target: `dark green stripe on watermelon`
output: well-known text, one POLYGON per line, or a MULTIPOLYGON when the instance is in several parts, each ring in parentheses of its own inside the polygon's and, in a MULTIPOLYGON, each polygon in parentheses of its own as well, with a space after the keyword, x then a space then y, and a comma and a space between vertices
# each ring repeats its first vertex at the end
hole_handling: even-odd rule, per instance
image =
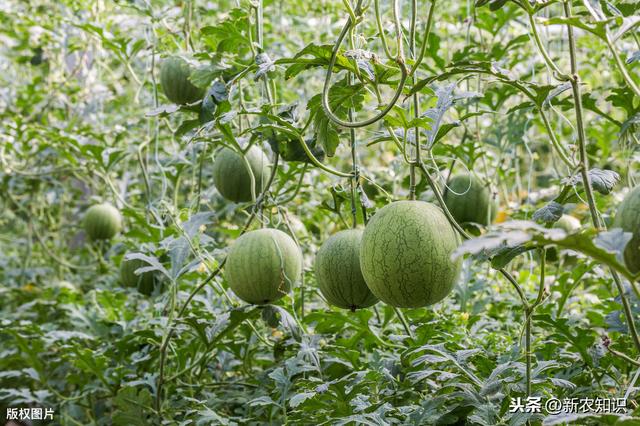
POLYGON ((486 226, 494 221, 497 213, 498 207, 497 203, 493 201, 489 189, 477 178, 470 174, 461 174, 453 177, 448 183, 444 193, 444 200, 447 207, 458 223, 475 223, 486 226))
POLYGON ((450 257, 459 244, 459 238, 441 209, 432 204, 420 201, 399 201, 387 205, 378 211, 370 220, 363 233, 360 251, 360 259, 361 269, 367 285, 373 294, 386 303, 396 307, 413 308, 431 305, 444 299, 452 290, 457 280, 460 269, 460 261, 452 261, 450 257))
POLYGON ((342 308, 354 310, 371 306, 378 302, 377 298, 373 295, 367 286, 361 271, 359 258, 360 246, 363 230, 352 229, 338 232, 325 241, 317 253, 315 265, 316 280, 321 291, 329 304, 342 308))
MULTIPOLYGON (((213 167, 213 178, 214 184, 222 196, 231 201, 238 202, 246 202, 252 200, 251 191, 251 177, 245 161, 240 154, 233 150, 225 147, 217 153, 213 167)), ((254 145, 249 150, 245 155, 248 162, 253 173, 255 186, 255 195, 258 196, 266 184, 270 171, 270 163, 267 157, 261 149, 254 145)))
POLYGON ((165 59, 161 65, 160 78, 162 89, 167 98, 172 102, 180 105, 193 103, 203 98, 204 94, 204 90, 193 85, 189 79, 192 69, 185 59, 178 56, 173 56, 165 59))
POLYGON ((617 228, 622 228, 625 232, 629 232, 633 234, 625 249, 624 254, 625 262, 628 269, 634 274, 640 272, 640 187, 634 187, 627 195, 618 208, 613 226, 617 228))
POLYGON ((245 234, 237 239, 229 251, 225 267, 225 277, 230 287, 239 298, 251 304, 265 304, 273 302, 281 298, 288 293, 300 277, 302 269, 302 255, 300 249, 292 238, 283 232, 275 229, 259 229, 245 234))

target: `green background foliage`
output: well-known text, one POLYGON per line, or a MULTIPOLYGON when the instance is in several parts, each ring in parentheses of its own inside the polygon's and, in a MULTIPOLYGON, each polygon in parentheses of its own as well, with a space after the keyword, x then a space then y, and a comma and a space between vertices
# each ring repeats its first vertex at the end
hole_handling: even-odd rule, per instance
POLYGON ((636 277, 625 268, 621 254, 631 235, 607 228, 625 194, 637 181, 639 102, 638 76, 640 6, 634 1, 381 1, 379 26, 373 1, 365 11, 347 0, 28 1, 4 0, 0 10, 0 414, 8 407, 54 407, 56 424, 140 425, 155 424, 474 424, 640 424, 637 374, 640 343, 632 326, 640 313, 636 277), (470 170, 501 205, 494 225, 465 227, 469 238, 456 252, 465 259, 453 294, 433 307, 399 310, 384 304, 354 312, 328 307, 318 290, 312 265, 320 244, 337 231, 363 225, 374 212, 394 200, 414 198, 437 203, 449 175, 470 170), (229 289, 222 270, 229 245, 245 231, 262 227, 279 228, 296 239, 304 255, 303 280, 275 305, 246 306, 229 289), (223 199, 213 185, 213 161, 222 146, 238 149, 257 144, 277 163, 268 190, 239 205, 223 199), (573 416, 509 412, 509 399, 529 395, 560 398, 627 397, 628 414, 573 416), (165 99, 159 81, 160 62, 172 54, 186 55, 194 65, 190 81, 208 94, 202 102, 178 107, 165 99), (110 241, 89 242, 81 229, 84 212, 99 201, 115 204, 124 217, 124 231, 110 241), (119 266, 126 253, 164 281, 149 297, 120 283, 119 266), (331 82, 324 94, 334 118, 323 105, 323 88, 335 43, 349 17, 348 5, 358 22, 337 51, 331 82), (551 226, 564 212, 580 219, 583 229, 569 235, 551 226), (389 108, 383 118, 353 131, 334 122, 372 118, 389 108))

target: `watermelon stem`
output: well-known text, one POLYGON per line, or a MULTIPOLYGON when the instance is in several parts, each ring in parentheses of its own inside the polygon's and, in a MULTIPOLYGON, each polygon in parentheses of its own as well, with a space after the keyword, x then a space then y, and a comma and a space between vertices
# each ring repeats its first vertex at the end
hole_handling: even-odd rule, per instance
MULTIPOLYGON (((449 222, 460 235, 463 239, 471 239, 471 237, 457 222, 448 209, 444 200, 442 194, 422 161, 418 165, 418 166, 425 176, 429 185, 434 193, 438 202, 449 222)), ((513 286, 520 297, 522 305, 525 310, 529 308, 529 304, 522 288, 515 278, 507 271, 503 268, 498 270, 513 286)))
POLYGON ((415 337, 411 329, 407 320, 404 316, 402 312, 398 308, 394 306, 393 309, 401 323, 404 329, 407 334, 411 339, 415 339, 415 337))
MULTIPOLYGON (((356 185, 358 184, 359 178, 356 150, 356 139, 355 128, 350 128, 350 142, 352 166, 352 175, 349 180, 350 182, 350 199, 351 203, 352 225, 354 229, 357 227, 357 217, 356 194, 356 185)), ((354 114, 354 108, 349 108, 348 112, 349 120, 353 122, 354 114)), ((351 74, 347 74, 347 84, 351 85, 352 79, 351 74)))

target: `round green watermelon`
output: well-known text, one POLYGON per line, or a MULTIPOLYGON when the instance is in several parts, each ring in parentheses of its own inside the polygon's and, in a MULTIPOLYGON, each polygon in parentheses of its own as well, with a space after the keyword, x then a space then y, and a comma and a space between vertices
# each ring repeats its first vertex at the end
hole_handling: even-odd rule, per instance
POLYGON ((148 263, 140 259, 135 259, 125 260, 123 259, 120 266, 120 278, 123 285, 127 287, 135 287, 141 294, 150 295, 153 291, 161 283, 154 271, 147 271, 140 274, 135 273, 138 269, 149 266, 148 263))
POLYGON ((205 91, 192 84, 189 79, 192 69, 185 59, 178 56, 173 56, 165 59, 161 65, 160 78, 162 89, 167 98, 172 102, 180 105, 192 103, 202 99, 205 91))
POLYGON ((379 301, 371 292, 366 284, 360 268, 360 246, 363 230, 352 229, 338 232, 325 241, 316 255, 315 266, 316 279, 321 292, 329 304, 354 311, 360 308, 365 308, 373 305, 379 301))
POLYGON ((623 229, 623 231, 632 233, 632 237, 625 248, 624 255, 626 266, 634 274, 640 272, 640 185, 631 190, 626 196, 618 208, 614 221, 613 227, 623 229))
POLYGON ((578 219, 574 217, 569 215, 563 214, 559 220, 553 224, 553 228, 563 229, 566 233, 571 233, 577 230, 581 227, 581 223, 578 219))
POLYGON ((119 211, 112 205, 108 203, 102 203, 90 207, 85 214, 83 226, 86 233, 91 240, 109 240, 122 230, 122 218, 119 211))
MULTIPOLYGON (((217 153, 213 167, 213 181, 215 186, 222 196, 231 201, 238 202, 246 202, 252 200, 251 193, 251 177, 248 169, 241 155, 235 151, 225 147, 217 153)), ((270 163, 267 157, 261 149, 254 144, 245 155, 253 174, 255 186, 255 195, 258 196, 264 188, 268 179, 270 171, 270 163)))
POLYGON ((466 173, 454 176, 448 183, 444 193, 444 200, 447 207, 458 223, 475 223, 486 226, 494 221, 497 214, 498 207, 497 203, 493 201, 489 190, 480 180, 471 174, 466 173))
POLYGON ((259 229, 245 234, 238 238, 229 250, 225 267, 225 277, 230 287, 239 298, 251 304, 268 304, 281 298, 289 292, 295 283, 300 278, 302 269, 302 255, 300 249, 292 238, 283 232, 275 229, 259 229))
POLYGON ((360 265, 366 284, 374 295, 386 303, 396 307, 413 308, 431 305, 442 300, 452 291, 460 272, 461 260, 451 261, 451 255, 461 241, 440 208, 430 203, 419 201, 399 201, 387 205, 378 211, 370 220, 363 233, 360 249, 360 265))

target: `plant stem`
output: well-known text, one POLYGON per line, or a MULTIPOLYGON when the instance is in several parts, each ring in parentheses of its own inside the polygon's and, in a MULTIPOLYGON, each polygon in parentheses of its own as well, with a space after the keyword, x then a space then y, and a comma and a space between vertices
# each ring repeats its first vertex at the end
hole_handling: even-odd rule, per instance
POLYGON ((606 29, 605 37, 605 41, 611 52, 615 62, 624 80, 627 84, 632 90, 636 96, 640 97, 640 89, 628 72, 625 65, 621 59, 611 39, 608 29, 606 29))
MULTIPOLYGON (((580 171, 591 216, 592 221, 596 229, 600 231, 604 229, 594 198, 593 191, 588 172, 589 168, 586 146, 586 137, 583 120, 583 113, 581 96, 580 81, 578 73, 577 58, 575 40, 572 25, 567 25, 569 44, 571 71, 570 83, 571 82, 576 114, 576 118, 580 158, 580 171)), ((625 294, 623 285, 617 272, 610 268, 609 269, 622 302, 630 334, 638 352, 640 352, 640 339, 637 332, 633 315, 629 302, 625 294)), ((571 7, 569 3, 565 1, 563 5, 566 17, 571 17, 571 7)))
POLYGON ((538 294, 536 299, 525 312, 525 348, 526 370, 526 393, 527 397, 531 396, 532 387, 531 382, 531 369, 533 360, 531 343, 532 335, 532 317, 535 312, 535 310, 543 301, 545 286, 546 264, 546 249, 542 248, 540 251, 540 276, 538 294))
MULTIPOLYGON (((422 162, 418 166, 425 176, 431 188, 435 195, 438 202, 449 222, 460 235, 464 239, 471 239, 471 237, 457 222, 450 212, 445 203, 442 194, 428 171, 422 162)), ((520 298, 525 311, 530 307, 522 288, 515 278, 507 271, 503 268, 497 270, 503 275, 503 277, 514 287, 520 298)))
MULTIPOLYGON (((424 33, 420 51, 418 53, 417 59, 415 59, 413 66, 409 73, 409 76, 413 77, 423 60, 425 56, 428 45, 429 36, 432 28, 434 12, 435 10, 436 0, 431 0, 431 4, 424 33)), ((417 11, 417 4, 416 9, 417 11)))
POLYGON ((553 146, 563 162, 571 169, 576 168, 572 161, 569 157, 564 147, 557 138, 555 133, 552 128, 547 116, 543 109, 538 107, 537 109, 540 115, 548 135, 549 135, 552 146, 553 146))
POLYGON ((202 184, 203 168, 205 159, 206 159, 208 152, 208 144, 204 142, 204 148, 200 155, 200 159, 198 167, 198 173, 196 193, 195 211, 199 213, 201 200, 202 184))
POLYGON ((331 174, 341 177, 350 177, 353 175, 350 173, 344 173, 327 166, 318 160, 309 148, 300 134, 296 131, 283 126, 275 125, 268 126, 277 130, 290 135, 294 137, 298 138, 303 149, 308 157, 312 162, 316 166, 322 170, 331 174))
MULTIPOLYGON (((156 392, 155 407, 159 417, 161 418, 161 409, 162 391, 164 380, 164 368, 166 363, 167 351, 169 343, 175 332, 175 324, 184 314, 187 308, 197 293, 201 290, 220 273, 226 262, 226 257, 220 263, 216 269, 210 273, 206 279, 196 287, 192 291, 180 309, 177 315, 170 324, 168 330, 166 337, 164 339, 160 348, 160 360, 158 382, 156 392)), ((245 223, 240 235, 243 235, 249 228, 253 222, 256 216, 256 210, 255 208, 245 223)), ((271 185, 274 174, 272 170, 272 174, 268 183, 258 199, 260 201, 271 185)), ((278 157, 276 157, 274 168, 277 167, 277 161, 278 157)))
POLYGON ((388 59, 393 61, 394 58, 390 51, 384 30, 382 24, 381 16, 380 11, 380 0, 374 0, 374 5, 376 20, 378 31, 383 48, 388 59))
POLYGON ((531 366, 532 362, 531 349, 531 318, 532 312, 527 311, 525 317, 525 348, 526 370, 526 394, 528 398, 531 394, 531 366))
MULTIPOLYGON (((400 81, 392 98, 385 108, 373 117, 359 122, 346 121, 339 118, 335 114, 331 109, 329 102, 329 93, 331 82, 331 76, 336 63, 339 50, 344 39, 356 22, 350 17, 343 28, 334 45, 325 78, 322 94, 322 103, 325 113, 330 120, 341 126, 349 128, 354 128, 365 127, 378 121, 388 114, 397 102, 404 88, 408 74, 402 53, 402 42, 399 43, 399 53, 396 59, 401 71, 400 81)), ((398 34, 398 38, 401 42, 402 27, 397 16, 395 16, 396 28, 398 34)), ((356 15, 363 13, 361 6, 364 0, 358 0, 355 11, 356 15)), ((394 0, 394 12, 397 8, 397 0, 394 0)))
POLYGON ((393 307, 393 309, 402 324, 403 327, 408 336, 412 339, 416 338, 415 337, 409 326, 408 322, 398 307, 393 307))
MULTIPOLYGON (((416 185, 416 171, 415 173, 416 164, 420 163, 420 138, 419 127, 415 125, 414 130, 415 158, 410 164, 410 176, 409 197, 410 201, 415 199, 416 185)), ((415 37, 417 14, 417 0, 412 0, 412 11, 410 29, 410 46, 409 44, 411 58, 415 59, 416 42, 415 37)), ((413 94, 413 115, 415 119, 419 116, 419 101, 418 94, 417 92, 413 94)), ((411 74, 411 79, 412 85, 415 85, 416 81, 415 75, 411 74)), ((433 4, 430 9, 430 17, 433 15, 433 4)), ((428 40, 423 40, 423 44, 424 46, 428 40)), ((415 64, 413 70, 418 69, 415 64)))
MULTIPOLYGON (((356 188, 358 176, 358 170, 356 150, 356 137, 355 128, 350 128, 350 143, 352 167, 352 175, 349 180, 350 188, 351 207, 352 219, 352 227, 354 230, 357 226, 357 213, 356 192, 356 188)), ((353 121, 354 109, 350 107, 348 111, 349 120, 353 121)), ((352 79, 350 74, 348 74, 348 84, 351 84, 352 79)))
POLYGON ((633 365, 636 366, 640 367, 640 361, 635 360, 632 358, 623 353, 613 349, 608 346, 607 345, 607 350, 613 355, 621 358, 633 365))
POLYGON ((548 53, 541 40, 535 23, 534 12, 533 10, 528 10, 527 13, 530 26, 532 34, 534 38, 535 43, 545 62, 553 71, 557 79, 562 81, 566 81, 569 77, 561 71, 551 58, 548 53))

